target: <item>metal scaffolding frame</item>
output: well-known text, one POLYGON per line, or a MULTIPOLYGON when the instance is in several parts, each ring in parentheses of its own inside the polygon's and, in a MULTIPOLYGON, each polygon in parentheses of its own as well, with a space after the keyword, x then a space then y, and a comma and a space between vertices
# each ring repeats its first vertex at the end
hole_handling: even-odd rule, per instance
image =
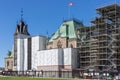
POLYGON ((111 72, 119 71, 120 69, 120 6, 116 4, 112 4, 104 7, 98 8, 96 10, 98 15, 100 16, 95 18, 97 19, 91 21, 92 25, 88 27, 80 28, 77 29, 78 39, 78 46, 80 57, 80 69, 84 70, 93 69, 96 71, 102 72, 106 71, 111 72))

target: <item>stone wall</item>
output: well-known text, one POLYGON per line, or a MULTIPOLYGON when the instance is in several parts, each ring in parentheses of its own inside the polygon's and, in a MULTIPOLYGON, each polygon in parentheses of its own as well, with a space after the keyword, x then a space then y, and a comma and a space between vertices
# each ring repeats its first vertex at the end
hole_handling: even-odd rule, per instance
POLYGON ((75 39, 70 39, 70 40, 65 37, 61 37, 63 38, 59 37, 55 39, 54 38, 53 42, 48 42, 47 47, 47 49, 51 49, 54 48, 52 49, 61 48, 76 48, 77 46, 77 40, 75 39))
POLYGON ((12 71, 13 69, 13 57, 7 57, 9 58, 5 58, 5 71, 12 71))

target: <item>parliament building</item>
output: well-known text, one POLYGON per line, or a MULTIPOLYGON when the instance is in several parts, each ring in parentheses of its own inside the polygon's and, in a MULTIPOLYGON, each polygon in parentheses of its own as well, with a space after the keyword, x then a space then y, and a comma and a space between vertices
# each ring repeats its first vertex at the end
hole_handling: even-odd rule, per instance
MULTIPOLYGON (((102 7, 96 9, 98 16, 93 20, 91 20, 92 25, 88 26, 84 26, 84 24, 80 21, 76 19, 74 19, 64 20, 60 27, 53 33, 51 37, 49 37, 41 35, 37 36, 33 36, 29 33, 27 28, 29 27, 27 25, 22 18, 19 23, 20 24, 17 24, 15 33, 14 34, 14 41, 13 45, 14 45, 12 52, 5 59, 5 70, 8 71, 27 71, 31 70, 36 71, 57 71, 59 72, 55 75, 54 73, 54 77, 64 76, 64 73, 60 73, 63 71, 71 71, 71 72, 68 77, 73 77, 74 73, 75 70, 77 75, 78 74, 83 75, 85 73, 83 72, 92 71, 99 73, 97 74, 98 76, 100 72, 108 71, 108 73, 110 73, 116 71, 120 71, 120 6, 117 4, 113 4, 102 7), (77 73, 77 71, 81 72, 77 73)), ((49 74, 49 76, 51 75, 52 76, 53 74, 49 74)))

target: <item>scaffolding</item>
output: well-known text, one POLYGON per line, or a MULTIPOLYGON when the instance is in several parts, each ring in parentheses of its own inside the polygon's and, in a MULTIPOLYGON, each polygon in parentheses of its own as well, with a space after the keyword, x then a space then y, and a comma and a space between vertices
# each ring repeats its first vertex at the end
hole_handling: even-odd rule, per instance
POLYGON ((113 5, 110 5, 96 9, 97 13, 99 16, 95 18, 96 19, 91 21, 92 25, 88 27, 80 28, 77 29, 78 39, 78 46, 80 57, 80 69, 86 70, 91 69, 95 69, 93 70, 101 72, 105 71, 112 72, 116 71, 120 71, 120 6, 116 4, 111 4, 113 5))

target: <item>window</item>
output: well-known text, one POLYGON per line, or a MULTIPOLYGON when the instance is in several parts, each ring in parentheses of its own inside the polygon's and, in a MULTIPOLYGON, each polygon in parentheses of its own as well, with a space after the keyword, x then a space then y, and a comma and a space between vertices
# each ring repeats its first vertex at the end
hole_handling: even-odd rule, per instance
POLYGON ((57 44, 57 46, 58 48, 62 48, 62 45, 60 39, 57 44))
POLYGON ((9 66, 9 61, 7 61, 7 66, 9 66))
POLYGON ((52 49, 51 45, 50 48, 51 49, 52 49))
POLYGON ((71 43, 70 47, 73 48, 73 45, 71 43))

